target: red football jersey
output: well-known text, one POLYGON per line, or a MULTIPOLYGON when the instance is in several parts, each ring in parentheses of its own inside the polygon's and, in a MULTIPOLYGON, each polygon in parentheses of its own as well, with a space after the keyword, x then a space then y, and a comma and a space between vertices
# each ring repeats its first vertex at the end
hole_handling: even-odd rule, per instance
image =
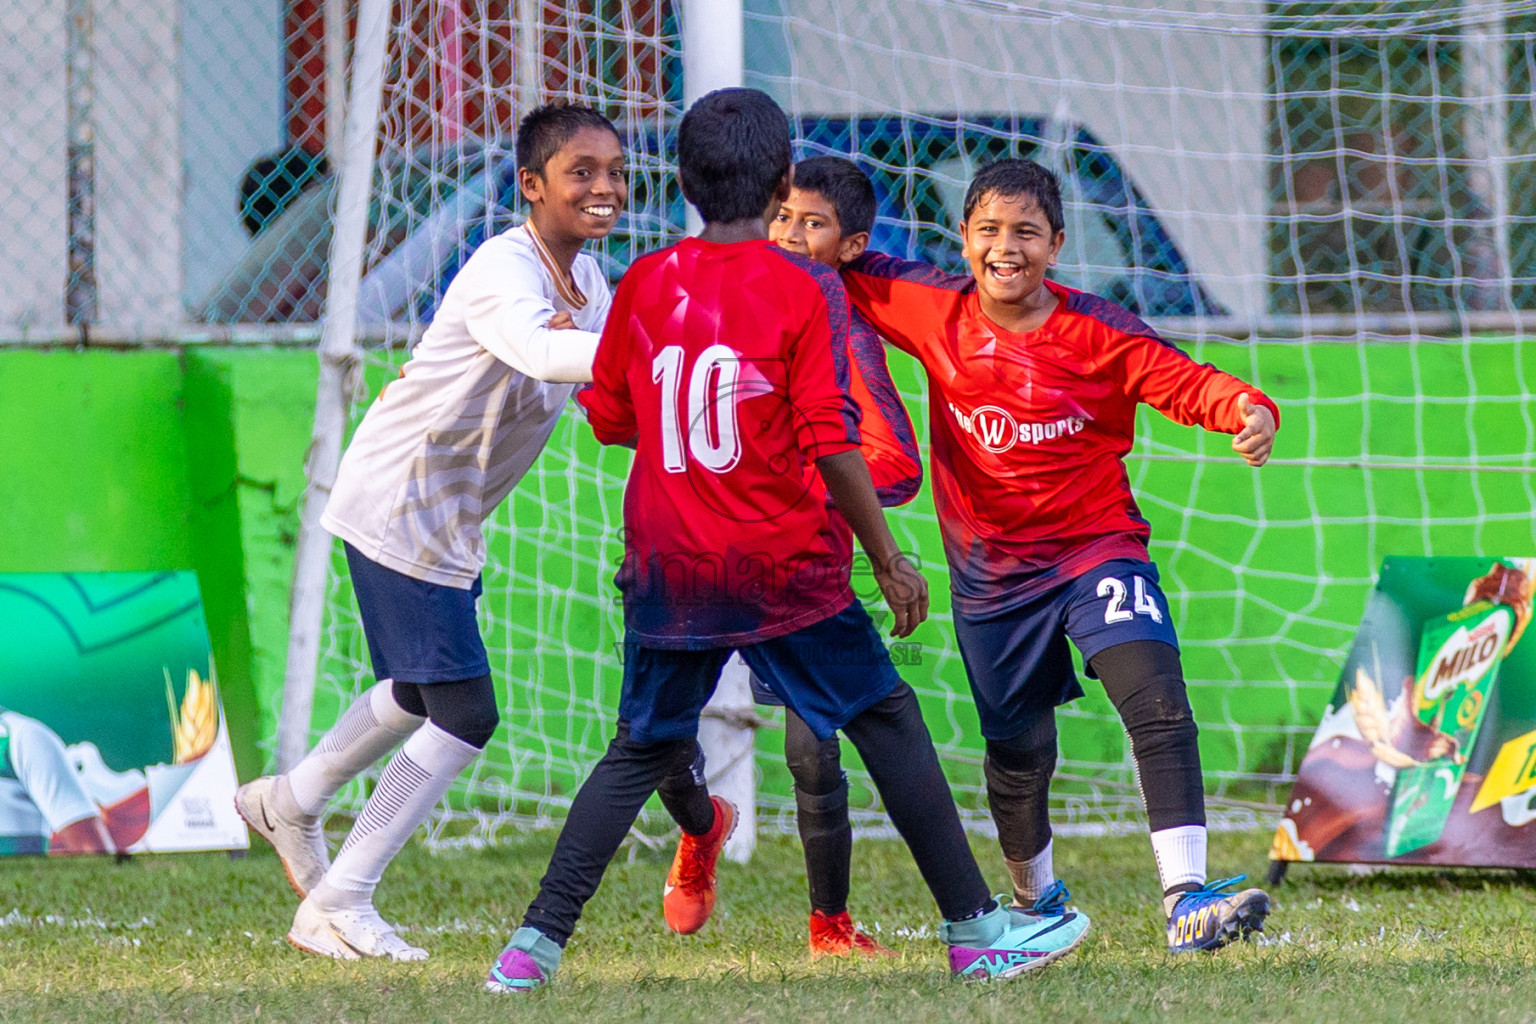
POLYGON ((616 580, 624 595, 627 629, 645 646, 676 648, 739 646, 788 633, 841 612, 853 600, 849 584, 851 537, 840 517, 832 516, 810 470, 815 458, 859 448, 858 410, 847 394, 849 309, 837 272, 762 241, 722 244, 691 238, 636 261, 620 281, 595 359, 592 387, 579 394, 599 441, 637 446, 624 500, 626 554, 616 580))
MULTIPOLYGON (((911 419, 890 376, 881 339, 864 317, 855 310, 851 315, 848 335, 850 363, 849 395, 860 409, 861 453, 865 460, 878 500, 883 507, 896 507, 911 501, 920 490, 922 479, 922 463, 911 419)), ((817 488, 824 491, 825 487, 813 467, 817 488)))
POLYGON ((1133 444, 1136 405, 1143 401, 1177 422, 1235 434, 1245 425, 1237 406, 1240 393, 1280 414, 1272 401, 1253 386, 1184 355, 1133 314, 1113 302, 1047 281, 1059 304, 1043 326, 1024 335, 1007 331, 984 316, 972 277, 945 274, 929 266, 870 252, 843 269, 849 299, 891 343, 922 361, 929 379, 932 479, 956 607, 973 615, 1007 610, 1112 558, 1148 559, 1149 525, 1136 504, 1123 461, 1133 444))

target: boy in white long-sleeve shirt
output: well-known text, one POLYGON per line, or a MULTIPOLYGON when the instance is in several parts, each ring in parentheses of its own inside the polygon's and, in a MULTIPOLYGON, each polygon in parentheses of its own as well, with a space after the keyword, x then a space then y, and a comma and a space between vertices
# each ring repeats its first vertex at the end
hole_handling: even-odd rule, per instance
POLYGON ((302 950, 343 959, 370 956, 421 961, 428 953, 403 941, 375 910, 371 896, 386 866, 489 739, 498 723, 498 706, 475 613, 486 549, 481 524, 519 481, 542 450, 576 384, 590 381, 593 358, 610 302, 610 291, 595 259, 579 250, 610 233, 627 197, 625 155, 615 128, 589 107, 552 104, 533 111, 520 123, 516 145, 520 188, 531 209, 526 224, 485 241, 460 270, 407 365, 366 413, 343 459, 321 524, 343 540, 377 683, 352 705, 306 757, 285 775, 259 779, 239 789, 236 804, 248 824, 276 847, 295 890, 304 898, 287 939, 302 950), (320 826, 326 804, 343 785, 401 744, 332 864, 320 826))

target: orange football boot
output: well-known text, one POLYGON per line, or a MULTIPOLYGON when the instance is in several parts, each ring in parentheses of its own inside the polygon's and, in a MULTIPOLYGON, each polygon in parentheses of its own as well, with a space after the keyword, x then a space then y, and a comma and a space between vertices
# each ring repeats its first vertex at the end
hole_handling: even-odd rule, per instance
POLYGON ((817 910, 812 912, 809 923, 810 931, 809 945, 812 959, 828 956, 848 956, 856 954, 870 958, 895 955, 895 951, 883 946, 867 935, 857 929, 847 911, 832 915, 817 910))
POLYGON ((722 848, 733 832, 737 821, 737 810, 731 802, 717 796, 711 796, 716 818, 709 832, 699 837, 683 833, 664 888, 663 903, 664 918, 668 927, 679 934, 691 934, 698 931, 709 919, 716 901, 716 864, 722 848))

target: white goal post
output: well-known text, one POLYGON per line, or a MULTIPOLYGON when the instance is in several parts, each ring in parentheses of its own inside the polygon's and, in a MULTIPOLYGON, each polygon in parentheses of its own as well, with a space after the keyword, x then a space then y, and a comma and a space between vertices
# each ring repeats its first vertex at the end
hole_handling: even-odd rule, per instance
POLYGON ((335 541, 319 522, 336 476, 361 370, 362 355, 357 342, 357 299, 362 276, 392 0, 361 0, 341 151, 325 310, 318 353, 319 369, 314 430, 306 465, 307 486, 303 496, 290 602, 290 635, 277 740, 277 769, 284 772, 298 762, 308 749, 328 577, 335 541))

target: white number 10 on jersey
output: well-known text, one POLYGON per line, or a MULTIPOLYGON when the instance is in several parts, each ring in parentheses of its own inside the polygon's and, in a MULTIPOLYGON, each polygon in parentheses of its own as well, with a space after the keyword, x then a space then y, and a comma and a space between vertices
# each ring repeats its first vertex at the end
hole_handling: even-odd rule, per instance
MULTIPOLYGON (((713 473, 724 474, 736 466, 742 454, 736 409, 741 362, 741 356, 726 345, 714 344, 704 349, 698 356, 689 374, 686 415, 688 425, 687 448, 696 462, 713 473)), ((684 435, 679 419, 679 402, 684 354, 682 346, 670 345, 660 350, 653 361, 652 378, 661 388, 660 415, 663 467, 670 473, 685 473, 684 435)))

